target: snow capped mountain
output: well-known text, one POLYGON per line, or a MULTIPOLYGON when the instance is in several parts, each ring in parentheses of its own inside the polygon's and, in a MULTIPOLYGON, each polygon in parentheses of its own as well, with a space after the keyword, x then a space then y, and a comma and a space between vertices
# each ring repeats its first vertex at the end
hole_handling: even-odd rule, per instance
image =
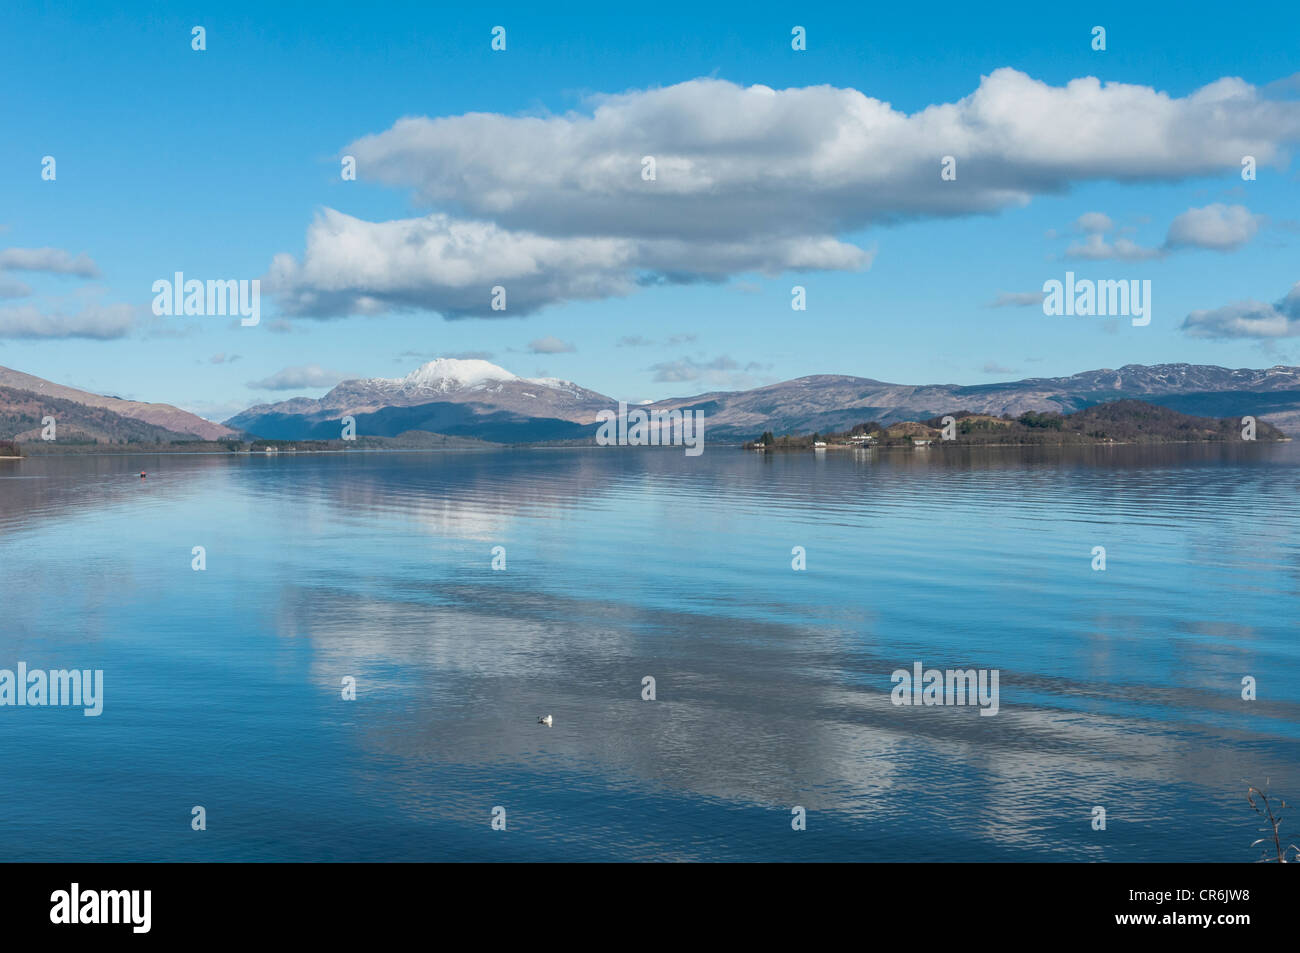
POLYGON ((349 383, 374 390, 416 395, 445 394, 468 390, 496 391, 502 383, 515 382, 571 393, 581 389, 571 382, 555 378, 522 378, 503 368, 485 360, 468 359, 439 358, 424 364, 402 378, 371 378, 349 383))
POLYGON ((373 379, 372 383, 391 383, 404 388, 427 388, 443 392, 481 385, 491 381, 511 381, 521 379, 512 373, 485 360, 466 360, 447 358, 440 358, 424 364, 401 379, 373 379))
POLYGON ((357 417, 359 432, 390 436, 412 428, 454 435, 472 432, 491 433, 487 439, 527 439, 522 435, 543 432, 562 440, 594 421, 600 410, 616 407, 618 402, 565 380, 553 378, 524 378, 485 360, 441 358, 425 363, 404 377, 357 379, 342 382, 318 400, 299 398, 250 408, 231 420, 232 426, 265 436, 287 436, 292 439, 308 434, 334 435, 339 429, 336 422, 345 414, 357 417))

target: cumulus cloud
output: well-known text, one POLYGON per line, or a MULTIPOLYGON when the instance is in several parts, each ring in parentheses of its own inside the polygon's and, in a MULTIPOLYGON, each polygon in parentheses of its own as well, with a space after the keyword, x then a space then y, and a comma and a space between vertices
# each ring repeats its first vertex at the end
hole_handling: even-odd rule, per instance
POLYGON ((357 376, 325 369, 316 364, 287 367, 268 377, 261 380, 247 382, 250 388, 268 390, 289 390, 307 388, 332 387, 342 381, 357 376))
POLYGON ((1271 98, 1295 98, 1300 97, 1300 71, 1289 76, 1271 82, 1262 88, 1262 93, 1271 98))
POLYGON ((1074 259, 1138 261, 1159 258, 1178 250, 1196 248, 1225 252, 1236 250, 1251 240, 1255 236, 1264 220, 1263 216, 1253 214, 1245 206, 1216 203, 1200 208, 1191 208, 1176 217, 1170 224, 1164 243, 1159 247, 1142 246, 1126 237, 1117 237, 1112 241, 1105 236, 1114 229, 1114 223, 1107 215, 1097 212, 1084 213, 1074 224, 1075 230, 1086 233, 1084 240, 1074 242, 1066 249, 1065 257, 1074 259))
POLYGON ((19 248, 11 248, 0 250, 0 270, 30 271, 72 275, 85 278, 99 277, 99 270, 95 263, 85 254, 74 256, 60 249, 46 247, 29 249, 19 248))
POLYGON ((1258 231, 1263 216, 1254 215, 1245 206, 1217 203, 1201 208, 1192 208, 1175 218, 1169 228, 1165 245, 1170 248, 1191 247, 1221 251, 1233 251, 1252 239, 1258 231))
MULTIPOLYGON (((40 303, 32 302, 0 308, 0 338, 36 340, 43 339, 69 339, 112 340, 126 336, 139 326, 136 308, 126 303, 106 304, 98 300, 102 290, 84 287, 72 295, 49 298, 40 303)), ((83 253, 75 256, 60 248, 0 248, 0 299, 28 298, 34 291, 27 283, 6 276, 5 272, 34 272, 92 278, 100 276, 95 262, 83 253)))
POLYGON ((32 291, 31 287, 22 282, 13 280, 0 279, 0 298, 7 299, 12 299, 26 297, 31 295, 32 291))
POLYGON ((276 255, 264 284, 288 313, 319 317, 375 313, 404 308, 437 311, 450 318, 520 316, 558 300, 591 300, 628 295, 639 286, 655 281, 721 281, 736 271, 760 271, 774 275, 788 269, 817 268, 854 271, 869 266, 873 254, 830 237, 794 237, 693 243, 674 238, 642 239, 603 236, 555 238, 529 232, 506 230, 491 222, 459 220, 440 213, 417 219, 372 223, 324 208, 309 228, 306 253, 301 264, 288 254, 276 255), (492 309, 493 287, 505 288, 505 310, 492 309))
POLYGON ((1113 223, 1109 216, 1099 212, 1088 212, 1079 217, 1075 224, 1079 230, 1089 233, 1103 233, 1111 231, 1113 227, 1113 223))
POLYGON ((528 346, 529 352, 535 354, 545 354, 572 353, 576 351, 576 347, 572 343, 566 342, 554 336, 548 336, 531 341, 528 346))
MULTIPOLYGON (((840 238, 870 225, 919 218, 994 212, 1089 180, 1166 181, 1238 168, 1242 154, 1254 155, 1261 164, 1282 165, 1285 144, 1300 138, 1300 103, 1269 100, 1244 80, 1226 77, 1181 98, 1140 86, 1082 78, 1054 87, 1006 67, 986 76, 968 97, 908 114, 856 90, 823 86, 779 90, 710 79, 593 98, 585 112, 543 117, 476 113, 438 118, 409 118, 345 146, 364 178, 409 190, 433 215, 372 224, 326 208, 309 228, 303 259, 277 255, 266 283, 287 312, 318 317, 416 307, 453 317, 521 315, 556 301, 609 298, 658 282, 719 281, 750 272, 865 269, 873 254, 840 238), (943 155, 957 156, 960 188, 940 180, 938 163, 943 155), (499 284, 508 289, 507 311, 490 310, 490 288, 499 284), (642 179, 642 156, 656 159, 656 178, 642 179)), ((1140 249, 1123 239, 1109 253, 1137 257, 1140 249)), ((1082 254, 1104 250, 1084 244, 1082 254)))
POLYGON ((1297 282, 1283 299, 1273 305, 1250 299, 1214 309, 1194 311, 1185 318, 1180 328, 1190 336, 1204 338, 1242 338, 1271 339, 1300 336, 1300 282, 1297 282))
POLYGON ((1057 88, 1006 67, 983 78, 975 92, 955 103, 935 105, 909 115, 853 89, 819 86, 781 90, 702 78, 663 88, 593 98, 593 114, 535 118, 485 114, 401 120, 388 130, 351 143, 343 150, 357 156, 362 174, 392 186, 411 187, 429 205, 448 205, 506 226, 554 234, 737 237, 754 231, 825 235, 880 219, 1000 209, 1084 179, 1171 179, 1239 167, 1241 155, 1252 154, 1265 164, 1281 160, 1281 143, 1300 137, 1300 109, 1293 103, 1268 102, 1250 83, 1227 77, 1180 99, 1146 87, 1081 78, 1057 88), (958 157, 960 189, 939 181, 939 158, 946 153, 958 157), (656 156, 656 181, 641 180, 641 157, 656 156))
POLYGON ((1065 257, 1073 259, 1139 261, 1162 257, 1165 252, 1161 249, 1141 246, 1127 238, 1117 237, 1113 242, 1108 240, 1099 232, 1091 232, 1084 241, 1072 243, 1066 250, 1065 257))
POLYGON ((1025 307, 1041 305, 1044 299, 1044 291, 1032 291, 1030 292, 1001 292, 994 301, 989 303, 987 307, 1025 307))
POLYGON ((73 314, 59 309, 47 312, 33 304, 29 304, 0 308, 0 338, 13 339, 61 339, 76 338, 100 340, 116 339, 126 336, 136 325, 135 309, 127 304, 108 304, 87 303, 73 314))

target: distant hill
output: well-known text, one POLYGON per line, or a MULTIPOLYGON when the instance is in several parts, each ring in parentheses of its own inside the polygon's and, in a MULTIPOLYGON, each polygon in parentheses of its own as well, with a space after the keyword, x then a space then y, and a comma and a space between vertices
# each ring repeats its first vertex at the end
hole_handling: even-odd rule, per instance
MULTIPOLYGON (((618 408, 616 400, 568 381, 550 378, 523 378, 486 361, 444 359, 428 362, 403 378, 348 380, 318 399, 298 398, 253 407, 219 425, 170 405, 138 402, 86 392, 0 367, 0 438, 28 442, 39 440, 42 416, 56 416, 60 443, 166 444, 180 440, 230 441, 245 434, 272 441, 339 440, 343 416, 355 417, 357 438, 391 438, 418 433, 436 437, 408 437, 396 443, 448 446, 443 437, 499 443, 587 443, 593 441, 599 412, 618 408)), ((716 392, 641 405, 645 410, 703 410, 708 440, 743 442, 768 431, 787 434, 837 433, 866 421, 894 424, 962 413, 1017 418, 1028 411, 1063 415, 1133 398, 1195 417, 1217 419, 1251 416, 1290 432, 1300 431, 1300 368, 1281 366, 1258 370, 1182 364, 1169 364, 1089 371, 1067 377, 1038 378, 981 385, 902 385, 843 375, 815 375, 744 391, 716 392)))
MULTIPOLYGON (((1300 431, 1300 368, 1230 369, 1210 365, 1164 364, 1089 371, 1070 376, 975 385, 932 384, 908 385, 844 375, 815 375, 744 391, 721 391, 641 405, 647 410, 703 410, 708 440, 750 440, 767 431, 802 434, 839 432, 868 419, 892 424, 965 411, 999 417, 1032 411, 1066 414, 1110 401, 1137 399, 1192 415, 1213 418, 1256 416, 1290 432, 1300 431)), ((343 415, 355 416, 359 434, 391 436, 410 429, 503 442, 584 442, 593 439, 598 412, 618 407, 616 400, 564 380, 521 378, 487 361, 432 361, 403 378, 344 381, 320 399, 299 398, 253 407, 225 422, 227 426, 273 439, 330 439, 338 436, 343 415)))
POLYGON ((733 437, 751 439, 768 430, 780 433, 839 432, 867 419, 886 423, 923 419, 961 411, 1001 416, 1034 411, 1066 414, 1105 402, 1133 398, 1191 414, 1217 418, 1249 415, 1265 418, 1285 431, 1300 430, 1300 368, 1279 366, 1262 370, 1232 369, 1204 365, 1168 364, 1089 371, 1067 377, 1030 379, 982 385, 904 385, 848 376, 816 375, 740 392, 721 392, 657 402, 655 408, 703 409, 710 438, 733 437))
MULTIPOLYGON (((1062 430, 1079 434, 1091 439, 1127 442, 1161 442, 1184 441, 1241 442, 1242 418, 1235 416, 1219 419, 1188 415, 1172 409, 1137 400, 1121 400, 1093 406, 1062 418, 1062 430)), ((1256 441, 1272 441, 1284 439, 1286 435, 1278 428, 1262 420, 1256 420, 1255 436, 1256 441)), ((1041 429, 1052 425, 1041 415, 1028 415, 1036 421, 1029 429, 1041 429)))
MULTIPOLYGON (((1126 399, 1097 405, 1069 414, 1029 411, 1013 418, 961 412, 952 415, 953 441, 942 441, 943 418, 885 424, 875 421, 857 423, 849 432, 806 435, 765 435, 763 440, 745 443, 749 447, 783 450, 808 450, 819 442, 830 448, 840 446, 909 446, 919 439, 947 446, 996 445, 1047 445, 1107 443, 1142 444, 1185 442, 1243 443, 1241 418, 1218 419, 1193 416, 1140 400, 1126 399)), ((1256 420, 1255 441, 1266 442, 1286 439, 1285 433, 1264 421, 1256 420)))
POLYGON ((344 381, 319 399, 300 398, 255 406, 226 421, 226 425, 268 439, 331 439, 339 437, 343 415, 355 417, 358 436, 394 436, 409 431, 429 431, 443 435, 471 437, 497 442, 560 441, 588 437, 593 433, 598 412, 617 405, 617 401, 564 380, 547 378, 525 379, 486 361, 441 359, 426 363, 402 379, 375 378, 344 381))
POLYGON ((0 439, 30 440, 39 438, 40 418, 48 414, 55 416, 59 427, 59 439, 63 438, 69 424, 76 424, 86 434, 106 442, 124 439, 199 439, 214 440, 235 436, 231 429, 170 405, 126 400, 82 391, 0 366, 0 439))
POLYGON ((174 440, 195 440, 195 435, 180 433, 114 412, 105 408, 88 406, 69 400, 0 386, 0 435, 15 442, 40 442, 44 416, 53 416, 56 423, 56 443, 63 446, 75 444, 168 443, 174 440))

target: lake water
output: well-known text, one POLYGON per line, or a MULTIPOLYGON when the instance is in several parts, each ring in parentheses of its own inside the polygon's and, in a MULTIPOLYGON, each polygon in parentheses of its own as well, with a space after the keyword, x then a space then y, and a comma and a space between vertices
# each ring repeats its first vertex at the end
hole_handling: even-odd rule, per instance
POLYGON ((332 455, 47 457, 0 463, 0 668, 103 669, 103 714, 94 719, 71 707, 0 707, 0 860, 870 860, 1255 861, 1258 820, 1243 797, 1250 782, 1300 802, 1300 445, 1255 445, 1055 450, 996 449, 769 455, 713 446, 694 459, 674 448, 332 455), (1000 708, 893 705, 891 673, 915 665, 999 672, 1000 708), (205 808, 207 830, 191 830, 193 806, 205 808), (1092 570, 1094 546, 1106 547, 1106 571, 1092 570), (492 547, 505 546, 506 569, 492 570, 492 547), (206 547, 206 570, 192 570, 193 547, 206 547), (806 831, 792 829, 793 807, 806 809, 806 831), (1242 700, 1243 677, 1256 679, 1256 700, 1242 700), (805 548, 806 570, 792 570, 794 546, 805 548), (655 678, 655 700, 642 700, 643 677, 655 678), (356 678, 356 700, 342 699, 344 678, 356 678), (1093 830, 1094 807, 1105 807, 1106 830, 1093 830), (506 830, 492 829, 495 807, 505 808, 506 830))

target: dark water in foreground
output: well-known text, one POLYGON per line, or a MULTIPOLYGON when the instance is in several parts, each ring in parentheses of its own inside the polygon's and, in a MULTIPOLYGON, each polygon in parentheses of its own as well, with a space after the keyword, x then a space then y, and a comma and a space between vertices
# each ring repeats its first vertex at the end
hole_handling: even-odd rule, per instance
POLYGON ((1257 819, 1243 798, 1250 781, 1300 802, 1299 445, 1200 447, 762 455, 715 447, 692 459, 675 450, 583 450, 410 454, 63 457, 0 463, 0 667, 104 669, 104 714, 93 719, 72 708, 0 707, 0 860, 834 859, 839 860, 1256 860, 1257 819), (1000 712, 983 718, 975 707, 894 707, 890 672, 928 667, 999 670, 1000 712), (192 806, 207 809, 207 831, 190 830, 192 806), (791 571, 792 546, 806 548, 807 571, 791 571), (792 806, 807 808, 807 830, 791 830, 792 806), (207 571, 191 570, 192 547, 206 547, 207 571), (1257 679, 1258 700, 1241 700, 1242 677, 1257 679), (1107 571, 1091 570, 1093 546, 1106 547, 1107 571), (340 698, 343 677, 357 678, 356 701, 340 698), (1093 806, 1107 809, 1107 830, 1092 830, 1093 806), (506 547, 506 571, 490 568, 495 545, 506 547), (656 678, 656 701, 640 698, 645 675, 656 678), (490 827, 495 806, 506 808, 507 830, 490 827))

